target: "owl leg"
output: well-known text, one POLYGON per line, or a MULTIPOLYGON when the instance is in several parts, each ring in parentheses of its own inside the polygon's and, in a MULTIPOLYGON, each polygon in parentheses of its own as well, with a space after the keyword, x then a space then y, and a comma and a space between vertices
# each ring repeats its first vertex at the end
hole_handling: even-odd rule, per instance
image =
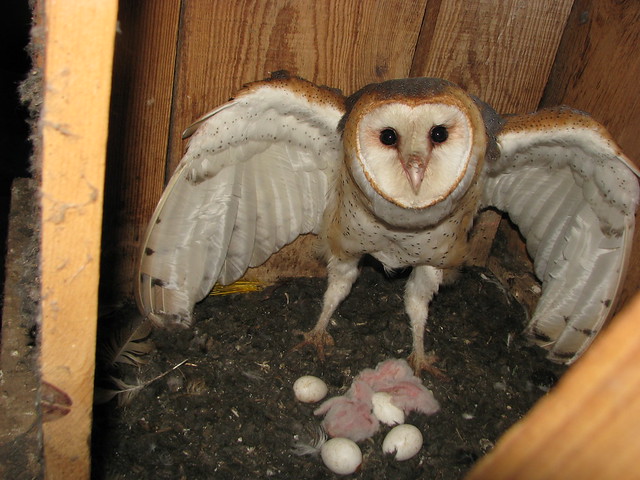
POLYGON ((405 308, 411 323, 413 343, 413 349, 408 359, 416 374, 420 374, 424 370, 437 376, 444 377, 443 373, 433 365, 437 360, 436 355, 426 355, 424 351, 424 336, 429 304, 443 280, 443 270, 429 266, 416 266, 413 270, 407 283, 405 293, 405 308))
POLYGON ((322 311, 313 329, 307 332, 303 333, 304 340, 293 348, 297 350, 306 345, 311 345, 315 347, 321 360, 324 360, 324 347, 333 345, 333 339, 326 329, 333 314, 338 306, 350 292, 351 288, 357 277, 359 272, 358 266, 359 258, 350 259, 346 261, 342 261, 332 256, 329 261, 327 266, 328 274, 328 285, 324 297, 322 311))

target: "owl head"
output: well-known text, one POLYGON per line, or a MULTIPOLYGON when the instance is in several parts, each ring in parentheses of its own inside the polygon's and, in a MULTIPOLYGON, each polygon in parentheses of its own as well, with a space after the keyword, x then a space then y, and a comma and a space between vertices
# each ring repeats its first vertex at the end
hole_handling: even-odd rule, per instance
POLYGON ((424 78, 412 78, 369 85, 347 98, 347 110, 339 125, 342 132, 347 167, 356 184, 368 200, 369 205, 375 215, 393 225, 412 226, 435 223, 450 213, 457 200, 467 191, 483 161, 491 135, 487 135, 482 111, 489 108, 452 83, 440 79, 424 78))

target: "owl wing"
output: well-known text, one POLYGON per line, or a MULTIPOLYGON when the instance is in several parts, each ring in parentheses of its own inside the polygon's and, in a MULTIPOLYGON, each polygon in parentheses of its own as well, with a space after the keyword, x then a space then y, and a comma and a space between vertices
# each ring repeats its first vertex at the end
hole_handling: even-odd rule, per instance
POLYGON ((500 153, 496 161, 488 161, 485 168, 486 180, 483 198, 484 204, 505 211, 518 227, 526 240, 527 250, 533 259, 535 273, 542 283, 542 295, 525 332, 531 340, 549 350, 548 358, 559 363, 571 363, 587 348, 609 315, 622 283, 631 248, 639 190, 637 178, 640 174, 602 126, 586 114, 564 107, 559 107, 507 118, 497 140, 500 153))
POLYGON ((161 324, 169 322, 190 325, 193 305, 208 294, 215 283, 228 284, 242 276, 248 267, 260 265, 272 254, 301 234, 318 231, 325 206, 328 189, 337 171, 342 151, 337 126, 344 111, 344 98, 336 91, 279 73, 266 80, 246 85, 233 99, 204 116, 184 133, 192 135, 186 153, 169 182, 150 221, 143 239, 135 285, 137 303, 144 315, 161 324))

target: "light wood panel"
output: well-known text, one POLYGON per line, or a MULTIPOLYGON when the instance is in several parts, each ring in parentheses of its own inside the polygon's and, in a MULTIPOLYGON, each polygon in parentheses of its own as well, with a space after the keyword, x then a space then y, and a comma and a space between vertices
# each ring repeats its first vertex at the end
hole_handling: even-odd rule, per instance
MULTIPOLYGON (((640 166, 640 91, 637 86, 640 75, 640 56, 637 49, 640 44, 640 2, 621 2, 614 0, 577 0, 571 14, 541 106, 565 104, 588 112, 606 126, 628 156, 635 162, 636 166, 640 166)), ((640 228, 636 228, 631 261, 624 289, 619 300, 619 305, 624 304, 640 287, 640 228)), ((636 216, 636 224, 640 226, 640 216, 636 216)))
POLYGON ((618 315, 609 329, 601 334, 587 352, 564 376, 551 393, 538 402, 532 411, 501 438, 494 449, 473 468, 465 480, 499 480, 516 479, 520 480, 611 479, 640 479, 637 462, 640 452, 638 433, 640 426, 640 372, 640 337, 637 333, 640 316, 640 296, 636 296, 631 304, 618 315))
POLYGON ((245 83, 267 77, 271 71, 284 69, 315 82, 342 89, 347 95, 370 82, 408 75, 420 29, 426 0, 362 0, 357 2, 301 0, 214 2, 207 0, 185 0, 179 43, 180 47, 172 122, 168 171, 172 172, 183 153, 184 143, 180 138, 182 130, 198 117, 229 98, 245 83))
POLYGON ((90 475, 89 449, 91 430, 97 307, 103 190, 114 38, 116 29, 117 1, 98 0, 73 3, 48 0, 44 2, 46 34, 44 103, 41 124, 42 149, 41 182, 41 303, 40 358, 42 383, 40 394, 44 418, 43 431, 46 479, 88 479, 90 475))
POLYGON ((170 0, 143 2, 136 0, 121 0, 119 15, 119 32, 116 38, 116 50, 114 64, 105 199, 105 215, 103 227, 103 269, 101 278, 103 302, 115 301, 123 295, 130 296, 132 292, 133 264, 138 255, 139 239, 164 187, 166 154, 168 142, 178 28, 181 2, 170 0))
POLYGON ((446 78, 458 84, 491 105, 500 113, 518 113, 534 110, 540 100, 573 0, 565 0, 552 2, 523 0, 482 0, 473 2, 451 1, 430 1, 411 73, 412 76, 432 76, 446 78))

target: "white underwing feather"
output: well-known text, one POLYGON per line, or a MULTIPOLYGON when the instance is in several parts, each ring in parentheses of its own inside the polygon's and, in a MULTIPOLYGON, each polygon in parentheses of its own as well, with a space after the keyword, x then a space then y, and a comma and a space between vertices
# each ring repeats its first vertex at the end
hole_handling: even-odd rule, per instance
MULTIPOLYGON (((193 305, 209 293, 215 283, 229 284, 242 276, 248 267, 262 264, 273 253, 303 233, 318 232, 326 202, 328 179, 338 170, 340 139, 336 128, 344 110, 329 103, 313 103, 291 89, 263 86, 242 92, 236 99, 204 116, 184 133, 191 136, 186 154, 168 184, 149 224, 141 252, 136 299, 144 314, 158 323, 190 324, 193 305)), ((319 97, 324 92, 318 88, 319 97)))
POLYGON ((534 261, 535 273, 542 282, 543 293, 525 331, 532 341, 548 349, 550 359, 562 363, 572 363, 586 349, 607 319, 621 285, 629 255, 639 194, 637 171, 618 149, 593 126, 594 121, 590 119, 585 127, 585 115, 576 112, 563 119, 566 124, 543 129, 534 121, 530 127, 510 128, 510 123, 498 137, 501 157, 486 167, 487 180, 484 191, 484 204, 507 212, 525 237, 528 250, 534 261))

